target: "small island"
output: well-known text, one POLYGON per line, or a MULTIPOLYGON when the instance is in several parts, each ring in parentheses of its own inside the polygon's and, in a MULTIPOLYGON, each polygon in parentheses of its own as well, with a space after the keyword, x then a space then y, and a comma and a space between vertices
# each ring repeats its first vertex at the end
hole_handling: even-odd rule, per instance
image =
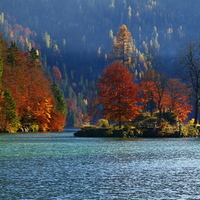
POLYGON ((127 138, 134 138, 138 137, 153 138, 164 137, 168 138, 169 137, 173 138, 186 137, 200 137, 199 126, 195 126, 192 124, 193 120, 189 121, 188 123, 184 125, 180 125, 172 123, 163 118, 161 124, 159 125, 158 126, 156 121, 154 121, 158 119, 155 116, 154 118, 150 117, 144 117, 143 115, 143 118, 147 118, 142 121, 142 116, 141 116, 133 122, 131 122, 123 124, 121 128, 115 124, 111 126, 109 126, 107 120, 103 119, 100 119, 97 124, 98 125, 85 126, 83 127, 79 130, 74 133, 75 138, 76 137, 106 137, 127 138), (141 121, 136 121, 140 119, 141 121))
MULTIPOLYGON (((91 102, 91 111, 89 108, 88 115, 91 119, 93 115, 99 112, 99 116, 104 118, 98 120, 96 124, 92 122, 95 126, 88 125, 83 127, 78 131, 74 133, 74 136, 79 137, 157 137, 199 137, 198 117, 199 109, 199 99, 194 100, 198 95, 193 95, 194 102, 191 102, 191 93, 193 88, 189 87, 183 79, 175 78, 169 78, 164 74, 154 69, 152 63, 139 63, 146 68, 140 75, 136 65, 132 66, 130 60, 136 60, 131 50, 135 48, 132 42, 132 37, 130 32, 124 23, 119 29, 109 57, 113 60, 104 70, 101 76, 98 80, 96 89, 97 93, 97 98, 91 102), (194 115, 194 119, 189 120, 189 116, 192 112, 194 115)), ((184 73, 189 69, 190 71, 189 64, 180 78, 183 77, 188 73, 184 73)), ((182 68, 179 72, 183 72, 182 68)))

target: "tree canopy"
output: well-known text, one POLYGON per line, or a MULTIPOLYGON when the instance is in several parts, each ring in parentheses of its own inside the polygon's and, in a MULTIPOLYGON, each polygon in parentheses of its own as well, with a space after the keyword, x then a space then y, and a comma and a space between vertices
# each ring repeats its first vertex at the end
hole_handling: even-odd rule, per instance
POLYGON ((124 121, 129 121, 134 119, 139 113, 140 108, 137 104, 139 100, 137 86, 133 81, 133 78, 131 74, 127 68, 120 64, 116 62, 110 65, 104 70, 102 75, 98 83, 98 90, 99 100, 103 105, 103 114, 105 118, 111 121, 115 121, 118 122, 120 127, 121 127, 121 122, 124 121))
MULTIPOLYGON (((1 126, 0 129, 3 131, 7 130, 11 131, 13 126, 16 127, 16 122, 14 126, 13 120, 19 120, 18 127, 28 126, 29 127, 34 126, 38 126, 38 129, 43 131, 50 130, 61 130, 65 124, 66 114, 66 104, 62 103, 62 111, 58 107, 57 102, 58 94, 56 98, 52 90, 51 83, 47 78, 42 67, 39 63, 38 58, 33 60, 33 48, 31 52, 24 52, 18 49, 18 48, 14 42, 9 46, 5 47, 4 51, 1 52, 1 56, 4 60, 2 66, 3 71, 2 76, 2 85, 0 89, 1 93, 2 102, 0 109, 5 111, 0 113, 0 115, 5 115, 6 122, 6 126, 1 126), (59 119, 57 126, 53 123, 59 119)), ((61 97, 61 93, 59 93, 59 97, 60 101, 65 101, 61 97)), ((3 40, 4 44, 7 43, 3 40)))
POLYGON ((130 66, 133 62, 133 54, 132 54, 134 50, 133 39, 131 34, 126 25, 123 24, 119 29, 119 30, 116 37, 115 36, 113 42, 114 40, 113 48, 111 51, 110 59, 115 60, 117 60, 123 63, 120 63, 125 66, 130 66))

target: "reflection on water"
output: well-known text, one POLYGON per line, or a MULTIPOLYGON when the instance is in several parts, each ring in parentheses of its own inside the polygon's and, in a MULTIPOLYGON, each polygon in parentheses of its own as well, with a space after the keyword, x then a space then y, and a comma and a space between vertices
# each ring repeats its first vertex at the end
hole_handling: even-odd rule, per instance
POLYGON ((166 199, 200 199, 200 166, 199 162, 200 152, 200 139, 132 139, 96 138, 74 138, 72 132, 62 132, 64 133, 10 134, 0 135, 0 174, 1 188, 0 199, 4 200, 9 199, 15 199, 78 200, 84 200, 97 199, 105 200, 166 199))

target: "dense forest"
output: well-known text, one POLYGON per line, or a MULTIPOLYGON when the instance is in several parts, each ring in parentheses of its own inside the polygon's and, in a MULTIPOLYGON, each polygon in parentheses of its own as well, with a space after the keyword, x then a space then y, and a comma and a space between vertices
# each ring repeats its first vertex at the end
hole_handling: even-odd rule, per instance
POLYGON ((15 41, 18 47, 25 52, 29 51, 33 48, 38 51, 42 64, 45 69, 45 73, 49 80, 57 83, 64 93, 68 108, 67 126, 80 126, 88 120, 86 113, 90 104, 90 100, 94 93, 93 88, 97 79, 104 69, 111 61, 108 59, 112 45, 119 27, 123 24, 126 24, 132 34, 135 48, 138 57, 137 70, 136 74, 140 73, 144 59, 156 60, 153 66, 173 77, 175 76, 173 68, 175 64, 173 59, 184 42, 189 40, 198 39, 200 32, 198 23, 200 16, 198 10, 200 2, 191 0, 153 0, 107 0, 103 1, 95 0, 33 0, 29 1, 13 0, 2 0, 0 3, 0 29, 5 39, 9 41, 15 41))
POLYGON ((0 131, 3 132, 7 131, 9 132, 24 131, 22 132, 36 131, 62 130, 65 124, 66 114, 66 104, 62 93, 55 83, 51 83, 44 75, 44 71, 38 58, 37 52, 32 48, 30 52, 24 52, 18 49, 18 48, 14 42, 9 46, 6 41, 0 38, 0 94, 0 131))

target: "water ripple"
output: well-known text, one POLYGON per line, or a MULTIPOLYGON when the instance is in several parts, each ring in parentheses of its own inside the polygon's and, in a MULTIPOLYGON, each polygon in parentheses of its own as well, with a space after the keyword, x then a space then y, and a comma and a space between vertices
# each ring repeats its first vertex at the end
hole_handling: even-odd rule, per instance
POLYGON ((196 139, 152 139, 130 140, 90 138, 75 138, 67 133, 60 134, 32 134, 32 136, 20 135, 6 135, 0 136, 0 161, 1 171, 0 175, 1 187, 0 199, 7 200, 7 199, 70 200, 134 200, 157 199, 161 200, 168 199, 200 199, 200 167, 199 162, 200 150, 199 148, 200 140, 196 139))

